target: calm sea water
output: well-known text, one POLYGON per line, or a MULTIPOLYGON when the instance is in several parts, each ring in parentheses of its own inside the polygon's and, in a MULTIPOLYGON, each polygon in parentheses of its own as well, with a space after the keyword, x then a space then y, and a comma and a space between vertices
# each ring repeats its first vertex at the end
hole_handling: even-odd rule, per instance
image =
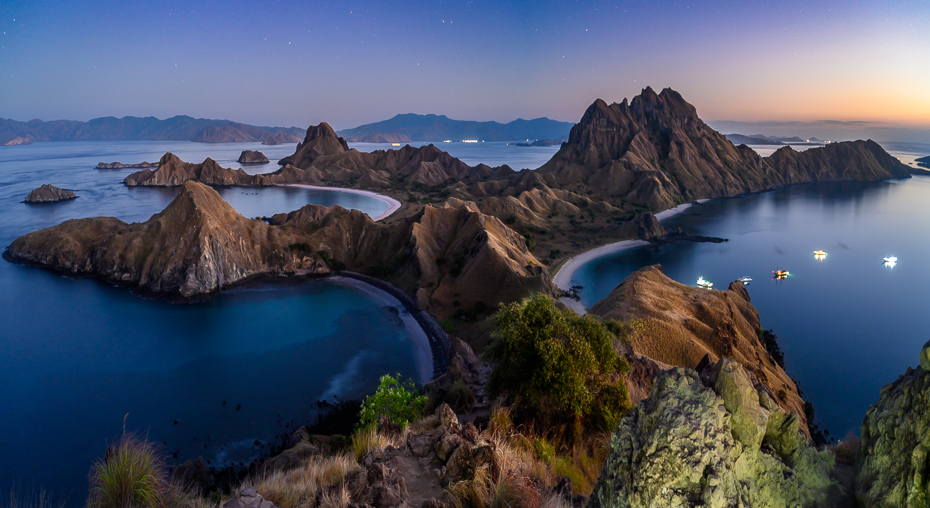
MULTIPOLYGON (((140 298, 128 290, 93 279, 73 280, 53 271, 19 266, 0 260, 0 408, 0 493, 13 481, 42 485, 52 492, 68 496, 71 504, 80 504, 86 494, 88 468, 122 430, 124 417, 127 429, 145 433, 179 461, 200 456, 214 465, 244 462, 264 452, 275 436, 312 417, 312 403, 322 398, 358 398, 374 388, 381 373, 396 372, 412 378, 418 371, 413 348, 397 308, 385 307, 361 291, 337 282, 308 280, 253 283, 221 294, 208 303, 178 304, 140 298)), ((127 188, 121 180, 134 170, 96 170, 96 163, 157 161, 168 150, 193 163, 212 157, 225 167, 240 167, 236 160, 243 149, 259 149, 274 161, 293 152, 293 145, 262 146, 257 143, 205 144, 185 142, 55 142, 0 148, 0 249, 21 235, 68 219, 109 215, 128 222, 143 221, 164 208, 175 196, 176 190, 127 188), (20 203, 29 191, 45 182, 77 192, 79 199, 52 205, 28 205, 20 203)), ((242 214, 253 217, 294 210, 308 203, 346 206, 376 216, 387 208, 384 202, 358 194, 279 187, 260 189, 217 189, 242 214)), ((453 143, 439 145, 469 163, 536 168, 558 149, 514 147, 501 143, 465 144, 453 143)), ((250 173, 274 171, 280 166, 274 163, 243 168, 250 173)), ((352 144, 362 150, 387 149, 389 145, 352 144)))
POLYGON ((915 177, 908 180, 877 183, 847 183, 798 185, 760 194, 710 201, 664 221, 667 228, 681 227, 688 233, 728 238, 728 243, 676 243, 656 253, 641 247, 591 261, 575 273, 572 283, 583 286, 582 301, 588 307, 603 297, 632 272, 646 265, 661 264, 668 277, 692 286, 700 275, 722 289, 744 274, 754 278, 748 289, 765 328, 774 330, 785 353, 787 373, 799 381, 806 399, 814 404, 817 418, 838 440, 851 430, 858 431, 868 406, 877 401, 881 387, 897 378, 909 366, 917 366, 920 348, 928 339, 930 316, 925 309, 930 293, 930 236, 925 220, 930 214, 930 177, 915 177), (772 281, 772 271, 780 267, 792 273, 785 281, 772 281), (898 256, 899 263, 892 268, 882 265, 884 256, 898 256), (821 249, 829 253, 823 261, 816 260, 811 253, 821 249))
MULTIPOLYGON (((125 415, 128 429, 143 432, 181 460, 202 456, 216 465, 245 461, 267 450, 268 443, 291 422, 306 422, 311 416, 311 404, 322 397, 359 397, 373 389, 382 373, 398 372, 410 377, 418 373, 413 347, 396 309, 387 308, 357 289, 331 281, 258 282, 220 295, 209 303, 177 304, 140 298, 129 291, 94 279, 72 280, 55 272, 0 262, 0 408, 0 493, 10 481, 35 482, 78 503, 84 498, 89 465, 121 431, 125 415)), ((259 147, 257 143, 212 145, 177 142, 84 142, 80 143, 45 143, 0 149, 0 246, 6 246, 18 236, 71 218, 110 215, 126 221, 142 221, 164 208, 176 194, 172 189, 128 189, 120 181, 133 170, 96 170, 96 162, 157 160, 167 150, 196 163, 209 156, 230 167, 243 149, 260 148, 270 157, 282 157, 294 147, 259 147), (53 205, 28 205, 20 203, 29 191, 44 182, 77 191, 78 199, 53 205)), ((377 216, 388 206, 379 200, 356 194, 277 187, 264 189, 219 189, 224 198, 246 216, 260 216, 297 209, 307 203, 338 204, 377 216)), ((275 170, 278 165, 248 166, 249 172, 275 170)))

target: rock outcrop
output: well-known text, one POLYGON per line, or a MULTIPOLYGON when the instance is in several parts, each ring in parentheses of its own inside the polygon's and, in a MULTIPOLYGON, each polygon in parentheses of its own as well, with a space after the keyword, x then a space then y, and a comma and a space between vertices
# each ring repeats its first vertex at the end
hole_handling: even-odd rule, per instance
POLYGON ((659 220, 652 213, 646 213, 636 216, 634 219, 623 224, 621 228, 621 236, 635 238, 648 241, 663 238, 669 234, 659 220))
POLYGON ((237 212, 212 189, 199 183, 187 182, 167 208, 143 223, 128 224, 111 217, 69 220, 59 225, 22 236, 9 245, 7 254, 13 259, 46 265, 75 274, 92 274, 160 293, 175 293, 185 297, 212 293, 256 274, 305 270, 315 273, 326 273, 330 270, 315 254, 291 252, 287 246, 297 241, 297 237, 259 221, 247 219, 237 212))
POLYGON ((368 135, 349 138, 348 141, 353 142, 378 143, 408 143, 412 141, 408 136, 398 133, 375 133, 368 135))
POLYGON ((845 495, 839 483, 830 477, 836 460, 830 450, 816 451, 800 431, 797 415, 787 413, 776 404, 765 390, 760 391, 752 384, 749 374, 735 361, 723 357, 716 365, 708 365, 700 374, 691 369, 677 368, 662 373, 656 379, 650 395, 622 418, 611 439, 610 450, 604 469, 588 502, 588 507, 707 506, 718 507, 741 506, 794 506, 813 507, 832 506, 845 495))
POLYGON ((861 430, 861 439, 856 459, 856 498, 861 506, 891 507, 904 506, 925 506, 930 498, 930 405, 930 342, 924 345, 920 354, 920 366, 915 369, 910 368, 894 382, 882 388, 878 402, 870 407, 864 419, 861 430))
POLYGON ((33 190, 25 197, 24 202, 37 204, 48 203, 52 203, 74 199, 78 197, 74 192, 56 187, 49 184, 44 184, 38 188, 33 190))
POLYGON ((761 327, 758 313, 751 303, 747 289, 739 282, 732 283, 726 291, 710 290, 684 285, 672 280, 663 274, 660 266, 654 265, 636 271, 590 309, 590 313, 606 319, 631 320, 642 325, 630 338, 635 352, 662 363, 674 366, 693 367, 699 364, 706 354, 711 362, 723 357, 732 358, 744 366, 761 384, 765 385, 776 403, 789 412, 799 415, 802 432, 808 432, 804 404, 793 381, 767 351, 757 332, 761 327))
POLYGON ((242 164, 265 164, 270 162, 268 158, 260 151, 244 150, 241 154, 237 161, 242 164))
POLYGON ((316 158, 327 155, 333 155, 349 151, 346 141, 336 133, 328 123, 323 122, 316 126, 311 125, 307 130, 304 140, 298 144, 294 154, 279 161, 280 166, 290 164, 302 168, 307 168, 316 158))
POLYGON ((160 163, 152 163, 146 161, 136 164, 125 164, 118 162, 104 163, 106 162, 99 162, 96 167, 96 169, 116 169, 139 168, 157 168, 160 163))
POLYGON ((28 145, 32 144, 32 140, 27 137, 19 136, 14 137, 6 140, 1 143, 0 142, 0 146, 11 146, 28 145))

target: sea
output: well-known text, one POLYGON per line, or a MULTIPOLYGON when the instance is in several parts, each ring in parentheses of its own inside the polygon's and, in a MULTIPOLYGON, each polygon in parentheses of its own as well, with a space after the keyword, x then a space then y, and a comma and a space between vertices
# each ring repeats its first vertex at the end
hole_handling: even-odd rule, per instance
MULTIPOLYGON (((728 239, 727 243, 677 243, 658 249, 638 247, 589 261, 574 273, 571 284, 581 286, 581 302, 588 308, 607 295, 632 272, 647 265, 660 264, 665 274, 681 283, 694 285, 700 276, 712 282, 715 289, 726 289, 730 282, 744 276, 753 278, 747 288, 761 318, 762 328, 774 330, 785 357, 785 370, 799 383, 805 399, 813 404, 817 423, 837 440, 858 432, 868 407, 878 401, 880 389, 911 367, 918 366, 920 349, 929 340, 930 316, 925 307, 930 299, 930 230, 926 221, 930 214, 930 176, 916 176, 909 179, 870 183, 845 182, 793 185, 761 193, 712 200, 692 207, 662 222, 667 229, 681 229, 690 234, 728 239), (786 270, 791 274, 783 280, 772 279, 774 270, 786 270), (816 249, 828 252, 822 260, 814 256, 816 249), (897 264, 884 263, 886 257, 898 257, 897 264)), ((882 143, 890 153, 909 165, 917 157, 930 155, 930 144, 882 143)), ((763 154, 772 147, 755 147, 763 154)))
MULTIPOLYGON (((349 282, 313 279, 259 280, 224 292, 207 302, 183 304, 141 297, 125 287, 114 286, 96 278, 73 278, 55 271, 0 262, 0 493, 9 492, 9 484, 41 487, 70 506, 82 504, 87 494, 89 468, 124 431, 135 432, 158 444, 171 465, 199 456, 216 468, 247 463, 263 455, 302 424, 315 422, 318 401, 357 399, 375 390, 381 375, 391 373, 414 379, 420 369, 401 304, 386 305, 349 282)), ((117 141, 109 142, 48 142, 0 148, 0 249, 21 235, 74 218, 112 216, 127 222, 143 222, 169 204, 177 189, 127 188, 121 180, 136 169, 96 170, 97 162, 150 163, 171 151, 187 162, 201 162, 209 156, 225 167, 240 168, 236 161, 242 150, 261 150, 272 163, 242 166, 249 173, 276 171, 275 161, 294 152, 294 145, 264 146, 257 143, 206 144, 170 141, 117 141), (29 205, 22 202, 29 191, 45 183, 75 191, 80 198, 55 204, 29 205)), ((257 188, 219 188, 220 195, 246 217, 261 217, 294 210, 308 203, 345 206, 376 217, 389 206, 383 201, 355 193, 286 187, 257 188)), ((509 164, 517 168, 540 166, 558 147, 518 147, 500 143, 444 143, 441 147, 470 163, 509 164)), ((364 150, 391 148, 387 145, 352 145, 364 150)))

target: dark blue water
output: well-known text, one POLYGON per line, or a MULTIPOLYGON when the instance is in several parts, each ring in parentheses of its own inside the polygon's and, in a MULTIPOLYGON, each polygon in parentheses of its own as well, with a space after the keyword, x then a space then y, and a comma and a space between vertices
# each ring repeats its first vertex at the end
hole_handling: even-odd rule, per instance
MULTIPOLYGON (((53 271, 0 263, 0 493, 14 480, 39 484, 52 492, 68 495, 72 504, 83 502, 90 463, 103 454, 107 441, 120 435, 125 415, 127 429, 143 432, 180 460, 202 456, 216 466, 246 460, 264 452, 277 433, 289 432, 288 422, 305 423, 312 415, 311 404, 321 398, 357 398, 372 390, 381 374, 397 372, 414 378, 419 370, 414 348, 398 311, 340 282, 308 280, 254 283, 222 294, 208 303, 178 304, 140 298, 128 290, 93 279, 73 280, 53 271)), ((0 248, 18 236, 75 217, 110 215, 126 221, 141 221, 164 208, 176 194, 170 189, 129 189, 120 182, 131 170, 95 170, 96 162, 157 160, 166 150, 178 153, 183 159, 200 162, 209 155, 229 166, 243 148, 258 148, 257 144, 207 145, 180 142, 48 143, 0 149, 0 248), (79 199, 52 205, 28 205, 20 203, 30 190, 45 182, 77 191, 79 199)), ((291 211, 309 202, 355 208, 375 216, 387 207, 382 201, 355 194, 287 188, 220 189, 222 196, 248 217, 291 211)), ((278 165, 265 165, 261 171, 275 170, 278 165)))
POLYGON ((916 177, 909 180, 877 183, 812 184, 787 187, 768 193, 710 201, 664 221, 666 228, 682 227, 687 233, 728 238, 728 243, 678 243, 662 248, 658 254, 641 247, 598 259, 578 269, 572 282, 583 286, 582 301, 588 307, 607 294, 628 275, 639 267, 659 263, 670 278, 693 286, 700 275, 722 290, 732 281, 746 274, 754 279, 748 288, 765 328, 774 330, 785 353, 787 373, 799 381, 806 399, 814 404, 818 420, 837 438, 859 428, 867 408, 878 399, 880 387, 892 381, 908 367, 917 365, 920 348, 930 337, 930 314, 925 310, 930 293, 930 229, 926 221, 930 214, 930 177, 916 177), (772 281, 772 270, 783 268, 792 273, 785 281, 772 281), (883 265, 882 258, 895 255, 900 260, 893 269, 883 265), (823 249, 829 254, 820 262, 811 253, 823 249))

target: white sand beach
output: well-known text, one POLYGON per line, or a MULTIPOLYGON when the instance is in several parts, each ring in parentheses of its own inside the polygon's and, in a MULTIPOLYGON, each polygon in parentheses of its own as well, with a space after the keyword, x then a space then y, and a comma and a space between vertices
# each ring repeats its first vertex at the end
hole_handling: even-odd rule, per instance
POLYGON ((398 308, 408 334, 413 342, 418 365, 418 377, 417 381, 421 386, 431 380, 434 368, 431 347, 427 336, 415 318, 404 310, 403 304, 388 293, 376 287, 359 280, 340 276, 331 276, 328 280, 357 289, 365 293, 380 303, 398 308))
MULTIPOLYGON (((573 275, 579 268, 589 262, 602 257, 636 247, 646 245, 650 242, 642 240, 626 240, 600 246, 577 255, 567 260, 553 277, 553 283, 561 289, 566 291, 570 289, 573 275)), ((660 221, 671 217, 686 210, 693 203, 686 203, 670 209, 660 212, 655 215, 660 221)), ((581 302, 567 298, 559 299, 567 306, 580 314, 585 314, 587 310, 581 302)), ((701 203, 708 201, 703 199, 696 202, 701 203)))
POLYGON ((279 184, 283 186, 295 187, 314 190, 324 190, 345 192, 363 195, 377 199, 387 204, 388 208, 376 217, 372 217, 373 221, 378 221, 388 217, 401 207, 401 203, 397 200, 388 196, 369 191, 345 188, 316 186, 305 184, 279 184))

